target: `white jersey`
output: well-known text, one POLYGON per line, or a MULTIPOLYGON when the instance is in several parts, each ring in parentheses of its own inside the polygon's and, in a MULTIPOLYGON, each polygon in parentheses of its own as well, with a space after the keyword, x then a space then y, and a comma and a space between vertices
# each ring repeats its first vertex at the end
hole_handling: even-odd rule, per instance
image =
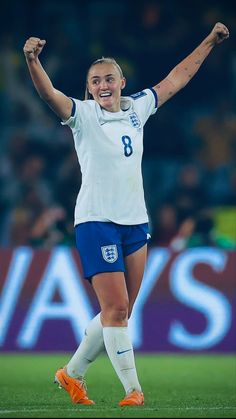
POLYGON ((121 97, 121 111, 112 113, 105 110, 94 100, 81 101, 73 98, 76 108, 74 115, 61 124, 67 124, 72 130, 76 150, 82 173, 82 184, 76 201, 74 225, 89 221, 111 221, 119 224, 132 225, 148 222, 148 218, 144 195, 141 165, 143 150, 143 127, 150 115, 154 114, 157 109, 157 97, 154 89, 147 89, 128 97, 121 97))

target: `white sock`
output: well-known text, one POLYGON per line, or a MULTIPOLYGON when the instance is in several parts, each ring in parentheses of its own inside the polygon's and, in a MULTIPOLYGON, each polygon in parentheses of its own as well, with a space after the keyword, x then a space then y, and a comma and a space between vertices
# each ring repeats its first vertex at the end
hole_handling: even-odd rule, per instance
POLYGON ((138 379, 135 364, 133 348, 131 341, 129 337, 127 327, 103 327, 103 332, 104 342, 108 356, 120 380, 124 387, 126 394, 134 390, 142 391, 138 379))
POLYGON ((68 375, 74 378, 83 377, 91 363, 95 360, 100 353, 105 350, 103 338, 103 329, 100 318, 100 313, 92 319, 85 331, 85 334, 78 348, 70 360, 67 365, 67 371, 68 375))

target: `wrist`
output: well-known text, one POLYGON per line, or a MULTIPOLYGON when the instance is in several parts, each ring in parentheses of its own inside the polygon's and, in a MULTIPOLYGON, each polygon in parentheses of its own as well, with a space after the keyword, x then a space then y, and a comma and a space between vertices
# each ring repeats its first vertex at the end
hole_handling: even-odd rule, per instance
POLYGON ((211 48, 215 46, 216 42, 216 38, 215 38, 214 34, 210 33, 206 38, 206 43, 210 48, 211 46, 211 48))
POLYGON ((29 55, 25 55, 26 60, 27 64, 31 65, 35 65, 33 64, 37 65, 39 62, 39 61, 38 57, 30 57, 29 55))

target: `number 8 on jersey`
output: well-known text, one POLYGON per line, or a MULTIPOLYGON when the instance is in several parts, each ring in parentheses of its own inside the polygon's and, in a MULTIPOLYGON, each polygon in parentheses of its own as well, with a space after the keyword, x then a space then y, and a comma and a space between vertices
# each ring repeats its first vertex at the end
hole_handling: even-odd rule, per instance
POLYGON ((122 142, 124 146, 124 155, 127 157, 131 156, 133 152, 133 149, 131 144, 132 144, 131 138, 129 136, 125 135, 123 136, 122 137, 122 142))

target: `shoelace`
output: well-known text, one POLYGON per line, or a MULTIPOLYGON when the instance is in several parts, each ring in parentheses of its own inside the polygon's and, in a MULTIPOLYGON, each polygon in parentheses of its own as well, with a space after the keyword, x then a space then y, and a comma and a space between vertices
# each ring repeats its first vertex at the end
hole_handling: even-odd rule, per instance
POLYGON ((76 379, 78 380, 78 381, 81 387, 83 387, 87 392, 87 387, 85 379, 82 377, 76 379))
MULTIPOLYGON (((84 378, 85 377, 79 377, 75 378, 78 382, 81 387, 83 387, 87 392, 87 387, 86 382, 84 378)), ((67 370, 66 366, 63 368, 66 374, 69 375, 67 374, 67 370)), ((73 378, 72 376, 71 378, 73 378)))

